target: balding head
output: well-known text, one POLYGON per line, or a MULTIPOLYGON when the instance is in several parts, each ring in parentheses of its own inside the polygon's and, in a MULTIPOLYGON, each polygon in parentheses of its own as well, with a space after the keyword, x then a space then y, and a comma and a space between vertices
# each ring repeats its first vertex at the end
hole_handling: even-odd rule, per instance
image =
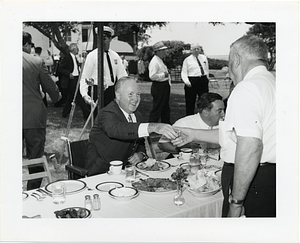
POLYGON ((115 87, 116 101, 117 103, 123 110, 129 114, 135 112, 139 105, 140 101, 140 92, 139 87, 134 77, 124 77, 120 79, 116 83, 115 87))

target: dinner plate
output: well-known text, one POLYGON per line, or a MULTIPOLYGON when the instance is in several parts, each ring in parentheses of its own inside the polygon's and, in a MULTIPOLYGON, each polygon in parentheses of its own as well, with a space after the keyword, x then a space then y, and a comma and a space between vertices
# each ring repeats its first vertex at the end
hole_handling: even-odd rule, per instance
POLYGON ((104 182, 100 183, 97 185, 96 184, 96 189, 102 192, 107 192, 112 189, 115 188, 125 187, 124 186, 122 183, 111 181, 108 182, 104 182))
POLYGON ((29 195, 27 193, 23 192, 22 191, 22 196, 23 200, 26 200, 27 199, 29 195))
POLYGON ((209 166, 204 166, 206 167, 202 168, 208 171, 214 171, 214 172, 221 169, 221 167, 216 165, 207 165, 209 166))
POLYGON ((45 190, 49 192, 50 193, 52 193, 52 184, 56 182, 61 182, 65 184, 66 188, 66 195, 73 194, 83 191, 86 187, 86 183, 80 180, 59 180, 54 182, 53 182, 47 185, 46 184, 45 190))
POLYGON ((69 207, 71 208, 67 208, 60 210, 54 212, 56 216, 56 218, 62 219, 67 218, 79 218, 77 219, 83 218, 87 218, 91 217, 91 211, 86 208, 80 207, 69 207), (79 210, 81 210, 81 212, 85 215, 80 215, 79 210))
POLYGON ((121 201, 128 201, 138 196, 139 195, 139 191, 136 188, 132 187, 122 187, 120 188, 114 188, 110 190, 108 192, 110 196, 114 199, 121 201))
POLYGON ((150 170, 146 168, 150 168, 149 167, 145 167, 145 162, 140 162, 136 163, 135 167, 136 167, 137 170, 140 170, 146 172, 163 172, 169 170, 171 168, 171 164, 165 161, 157 161, 162 167, 158 170, 150 170))
POLYGON ((188 191, 194 196, 200 198, 211 196, 215 194, 221 190, 221 185, 219 188, 214 190, 205 192, 201 192, 197 190, 194 190, 190 188, 188 188, 188 191))
POLYGON ((138 181, 132 183, 132 186, 141 192, 146 194, 150 194, 161 195, 166 194, 173 193, 177 191, 177 187, 176 182, 173 181, 167 178, 149 178, 145 179, 141 179, 138 181), (151 186, 153 183, 153 185, 158 184, 156 180, 163 181, 170 183, 172 183, 172 187, 173 188, 169 189, 162 187, 157 187, 151 186), (152 189, 156 191, 149 191, 149 189, 152 189))
POLYGON ((215 176, 216 176, 221 179, 222 169, 218 169, 220 170, 217 170, 214 172, 215 176))

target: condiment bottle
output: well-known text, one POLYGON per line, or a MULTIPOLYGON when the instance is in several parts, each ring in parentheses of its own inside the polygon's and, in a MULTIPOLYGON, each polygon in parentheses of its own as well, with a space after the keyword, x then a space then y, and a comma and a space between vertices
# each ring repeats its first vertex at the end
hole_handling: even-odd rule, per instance
POLYGON ((92 201, 90 195, 86 195, 85 198, 84 204, 86 209, 91 210, 92 210, 92 201))
POLYGON ((96 210, 100 210, 101 206, 101 201, 98 194, 94 194, 93 197, 93 209, 96 210))

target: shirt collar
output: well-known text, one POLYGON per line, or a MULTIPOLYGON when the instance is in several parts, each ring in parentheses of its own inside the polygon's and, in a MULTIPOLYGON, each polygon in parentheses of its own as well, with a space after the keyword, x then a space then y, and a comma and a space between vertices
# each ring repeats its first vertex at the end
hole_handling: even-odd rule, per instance
POLYGON ((254 75, 262 71, 267 71, 267 68, 265 66, 261 65, 259 66, 257 66, 250 70, 245 76, 243 80, 250 78, 254 75))
MULTIPOLYGON (((122 111, 124 115, 128 122, 129 113, 128 113, 125 111, 119 106, 120 110, 122 111)), ((134 113, 132 113, 130 114, 133 120, 133 122, 135 117, 134 113)))

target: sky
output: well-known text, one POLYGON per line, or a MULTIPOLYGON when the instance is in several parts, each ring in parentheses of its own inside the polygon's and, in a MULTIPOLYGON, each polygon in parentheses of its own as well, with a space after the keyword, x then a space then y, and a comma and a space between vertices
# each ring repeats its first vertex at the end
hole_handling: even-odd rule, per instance
POLYGON ((178 40, 182 41, 186 43, 198 43, 203 47, 205 54, 209 56, 216 55, 228 55, 229 49, 230 44, 243 35, 248 31, 251 26, 247 24, 241 23, 242 24, 230 23, 228 22, 223 25, 218 25, 214 26, 205 22, 170 22, 164 27, 160 28, 156 27, 145 32, 151 36, 149 43, 149 45, 152 45, 159 41, 163 40, 178 40))

